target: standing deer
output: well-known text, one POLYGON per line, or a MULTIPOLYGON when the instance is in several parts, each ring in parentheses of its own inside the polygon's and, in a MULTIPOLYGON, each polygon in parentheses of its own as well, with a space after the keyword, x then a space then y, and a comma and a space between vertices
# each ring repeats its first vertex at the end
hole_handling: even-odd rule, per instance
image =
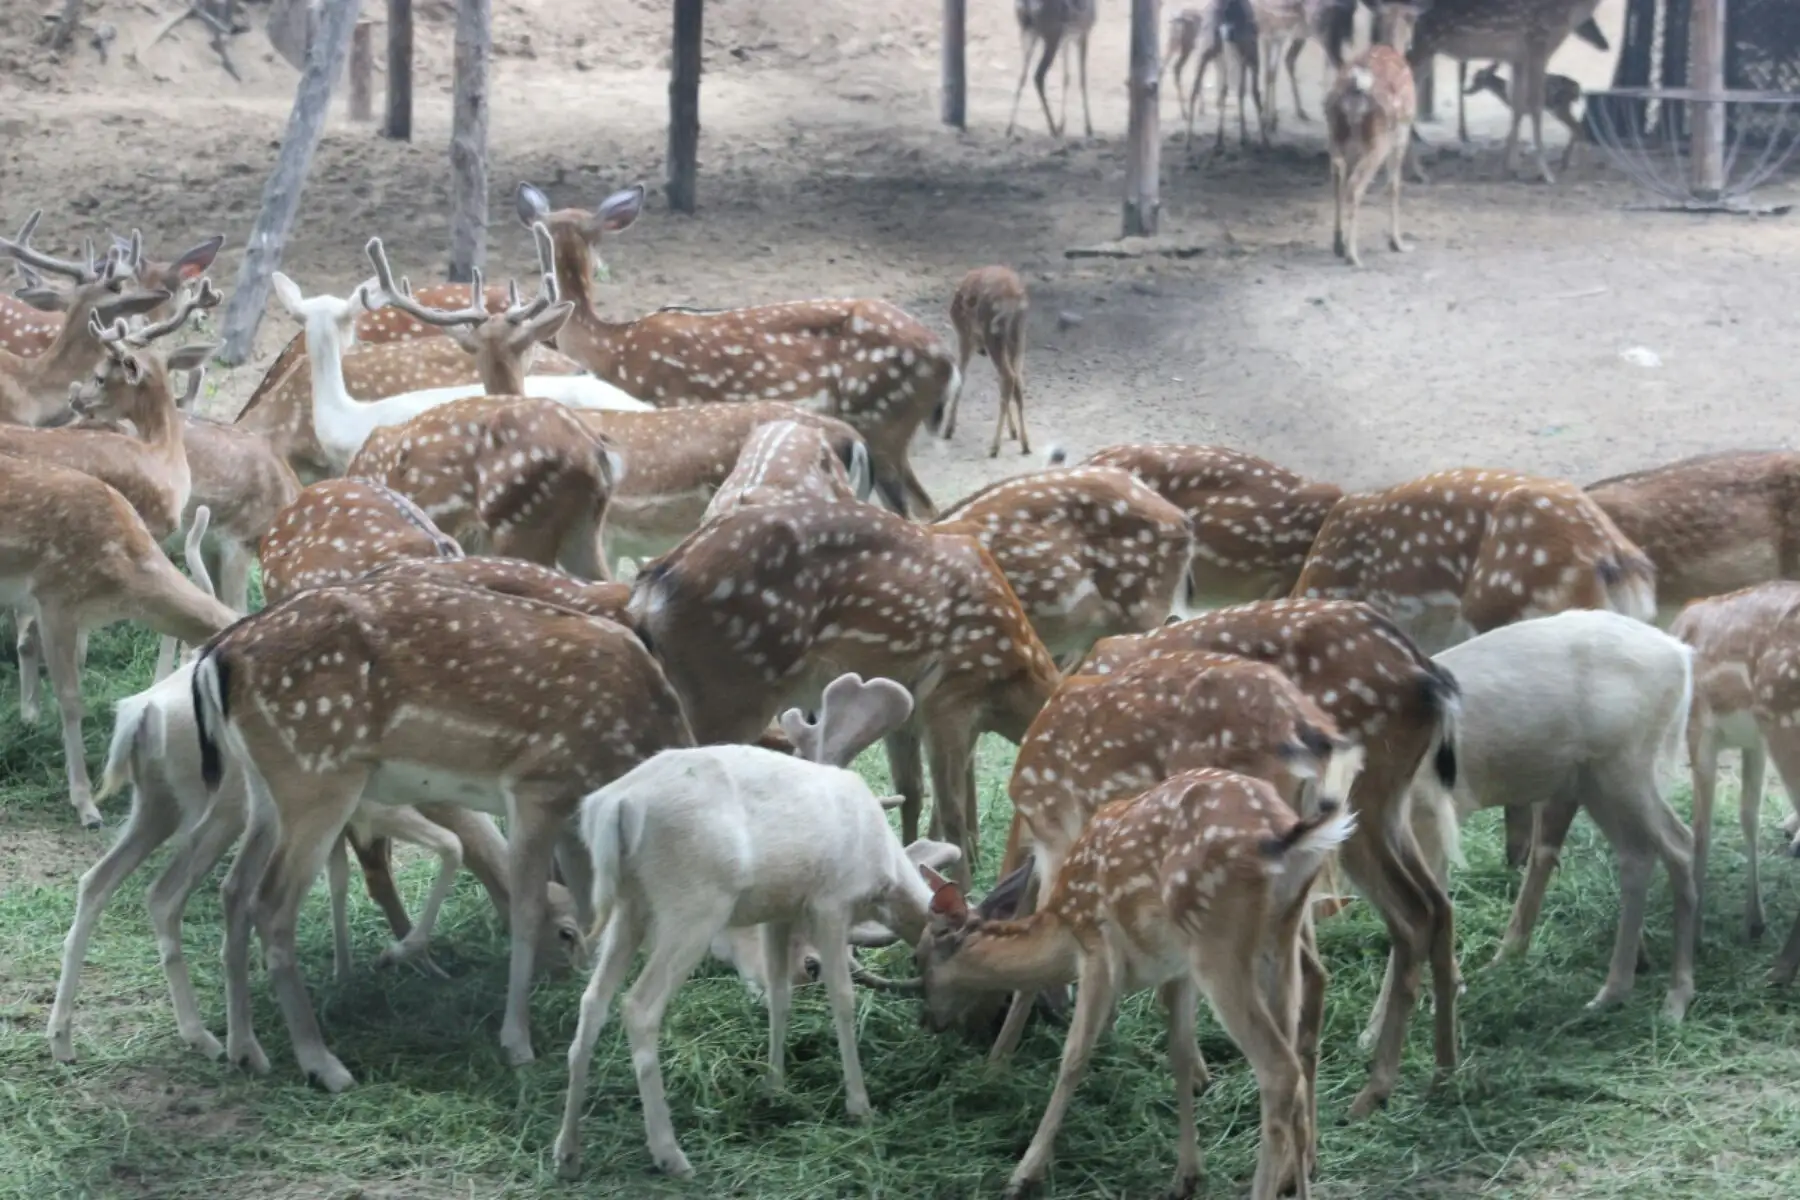
MULTIPOLYGON (((1182 114, 1191 124, 1193 116, 1189 109, 1182 82, 1182 71, 1201 46, 1207 23, 1207 12, 1197 7, 1185 7, 1170 18, 1158 78, 1159 86, 1170 66, 1170 53, 1174 55, 1175 94, 1182 114)), ((1201 97, 1199 80, 1204 76, 1203 68, 1198 71, 1194 88, 1194 100, 1199 101, 1201 97)))
POLYGON ((1061 139, 1065 127, 1069 82, 1068 55, 1063 58, 1062 123, 1052 116, 1044 82, 1064 40, 1072 40, 1078 62, 1086 137, 1093 138, 1093 129, 1088 105, 1087 74, 1088 40, 1096 19, 1097 0, 1014 0, 1015 16, 1021 32, 1022 65, 1006 135, 1011 137, 1034 50, 1041 43, 1044 48, 1033 79, 1051 135, 1061 139))
MULTIPOLYGON (((1211 0, 1204 12, 1205 26, 1200 36, 1205 45, 1196 72, 1192 95, 1187 106, 1187 144, 1191 148, 1195 115, 1200 107, 1200 90, 1206 66, 1229 50, 1237 58, 1240 131, 1240 145, 1248 145, 1245 102, 1247 94, 1256 104, 1259 128, 1264 144, 1268 143, 1271 126, 1266 110, 1259 46, 1259 32, 1253 0, 1211 0)), ((1225 126, 1228 85, 1228 68, 1221 62, 1218 98, 1219 120, 1214 153, 1222 150, 1225 126)))
POLYGON ((932 415, 931 427, 948 441, 953 435, 959 404, 972 354, 979 352, 993 363, 1000 387, 999 412, 989 457, 997 457, 1003 434, 1016 434, 1023 454, 1031 453, 1025 428, 1022 360, 1029 303, 1024 281, 1010 268, 998 265, 976 268, 963 277, 951 301, 950 315, 958 343, 958 371, 948 398, 932 415))
MULTIPOLYGON (((1580 102, 1583 92, 1578 82, 1565 75, 1551 73, 1544 76, 1543 107, 1568 129, 1569 138, 1558 167, 1558 171, 1567 171, 1578 148, 1587 138, 1581 119, 1575 115, 1574 106, 1580 102)), ((1496 62, 1480 69, 1462 89, 1462 95, 1473 95, 1484 91, 1492 93, 1511 109, 1512 105, 1506 80, 1497 73, 1500 64, 1496 62)), ((1467 141, 1466 130, 1461 130, 1462 140, 1467 141)), ((1459 123, 1461 119, 1462 107, 1459 102, 1459 123)))
POLYGON ((1413 73, 1404 54, 1421 7, 1409 0, 1379 0, 1377 11, 1377 43, 1340 70, 1327 93, 1325 103, 1334 196, 1334 252, 1354 266, 1362 266, 1357 247, 1358 216, 1362 200, 1378 168, 1387 164, 1390 190, 1390 248, 1403 253, 1412 248, 1401 238, 1399 214, 1402 166, 1416 112, 1413 73))
POLYGON ((1267 135, 1278 129, 1278 105, 1275 98, 1284 46, 1286 50, 1285 63, 1292 90, 1296 115, 1302 122, 1310 120, 1302 103, 1295 66, 1309 36, 1320 40, 1330 67, 1334 72, 1344 66, 1343 47, 1352 38, 1356 0, 1248 0, 1264 54, 1261 77, 1267 96, 1267 135))

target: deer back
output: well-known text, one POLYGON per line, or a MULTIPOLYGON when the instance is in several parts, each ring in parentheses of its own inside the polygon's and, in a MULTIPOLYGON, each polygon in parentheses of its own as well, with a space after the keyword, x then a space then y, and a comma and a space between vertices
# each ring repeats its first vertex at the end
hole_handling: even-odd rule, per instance
POLYGON ((463 552, 411 500, 383 486, 356 479, 335 479, 309 485, 276 518, 260 547, 264 595, 272 605, 308 588, 352 580, 396 559, 459 557, 463 552))
POLYGON ((1789 670, 1800 645, 1800 582, 1775 581, 1688 603, 1672 623, 1668 633, 1694 649, 1694 695, 1702 708, 1720 716, 1762 709, 1773 701, 1782 716, 1795 711, 1786 701, 1800 696, 1777 698, 1774 687, 1800 692, 1800 683, 1783 677, 1783 667, 1789 670))
POLYGON ((371 572, 371 578, 394 576, 434 581, 529 599, 625 624, 630 586, 607 581, 591 582, 576 578, 563 571, 519 559, 479 556, 427 558, 420 556, 393 561, 371 572))
MULTIPOLYGON (((859 501, 845 463, 841 461, 826 431, 818 426, 785 419, 756 426, 745 440, 736 464, 707 506, 702 520, 736 509, 803 499, 812 499, 847 503, 859 501)), ((856 437, 851 450, 854 462, 859 454, 866 483, 867 451, 860 437, 856 437)))
POLYGON ((195 509, 203 504, 211 510, 213 528, 218 534, 246 544, 255 544, 271 529, 278 514, 298 497, 303 487, 294 471, 265 438, 246 429, 187 414, 182 438, 193 482, 184 520, 190 520, 195 509))

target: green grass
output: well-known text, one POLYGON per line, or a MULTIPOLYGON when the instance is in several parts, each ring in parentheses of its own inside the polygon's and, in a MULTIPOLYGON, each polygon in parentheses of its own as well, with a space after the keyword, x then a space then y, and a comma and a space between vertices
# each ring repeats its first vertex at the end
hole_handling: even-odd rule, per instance
MULTIPOLYGON (((275 1070, 258 1080, 201 1059, 178 1043, 140 897, 162 854, 120 892, 93 940, 76 1017, 77 1066, 53 1065, 43 1035, 77 875, 112 835, 78 831, 63 792, 60 749, 52 727, 22 728, 10 670, 0 684, 0 1196, 621 1196, 958 1198, 996 1195, 1032 1132, 1053 1081, 1061 1032, 1035 1024, 1010 1071, 990 1075, 977 1047, 922 1031, 912 1002, 887 995, 860 998, 860 1047, 877 1116, 866 1128, 848 1122, 829 1017, 816 987, 798 997, 789 1048, 790 1083, 778 1094, 764 1084, 765 1014, 731 975, 709 965, 681 991, 664 1030, 663 1059, 678 1132, 699 1174, 686 1185, 650 1173, 635 1085, 616 1023, 601 1038, 584 1128, 587 1172, 579 1186, 558 1185, 549 1167, 580 983, 543 983, 533 999, 537 1064, 509 1070, 497 1050, 506 950, 481 890, 465 877, 445 911, 436 953, 452 981, 372 968, 385 931, 366 899, 354 908, 359 973, 342 987, 329 982, 329 928, 321 888, 303 917, 301 949, 327 1036, 360 1084, 333 1098, 300 1081, 276 1009, 259 978, 256 1017, 275 1070)), ((1616 881, 1608 849, 1580 822, 1526 962, 1481 972, 1504 926, 1515 881, 1499 862, 1497 822, 1490 813, 1473 822, 1466 840, 1471 866, 1455 880, 1460 947, 1470 986, 1461 1009, 1463 1068, 1447 1086, 1430 1093, 1429 1020, 1415 1017, 1401 1085, 1387 1111, 1353 1127, 1337 1124, 1367 1070, 1354 1042, 1379 982, 1385 939, 1362 903, 1320 929, 1332 976, 1321 1078, 1320 1196, 1793 1197, 1800 1194, 1800 996, 1767 991, 1761 979, 1800 901, 1800 881, 1769 835, 1763 875, 1772 936, 1753 946, 1740 936, 1743 852, 1728 818, 1715 849, 1697 1002, 1680 1028, 1658 1020, 1669 946, 1667 889, 1658 883, 1645 933, 1655 965, 1625 1009, 1601 1015, 1583 1011, 1604 973, 1616 917, 1616 881)), ((1157 1197, 1174 1171, 1174 1117, 1159 1016, 1148 997, 1134 998, 1102 1045, 1058 1143, 1054 1197, 1157 1197)), ((1202 1016, 1202 1042, 1216 1082, 1199 1107, 1207 1197, 1244 1195, 1256 1145, 1256 1093, 1236 1049, 1202 1016)), ((88 678, 90 764, 97 763, 115 699, 146 682, 155 652, 151 638, 118 631, 95 637, 88 678)), ((211 1028, 223 1034, 217 891, 210 884, 193 899, 185 944, 211 1028)), ((988 867, 1004 834, 1006 745, 988 740, 980 766, 988 867)), ((410 857, 401 882, 416 909, 431 869, 410 857)), ((905 973, 893 950, 880 965, 905 973)))

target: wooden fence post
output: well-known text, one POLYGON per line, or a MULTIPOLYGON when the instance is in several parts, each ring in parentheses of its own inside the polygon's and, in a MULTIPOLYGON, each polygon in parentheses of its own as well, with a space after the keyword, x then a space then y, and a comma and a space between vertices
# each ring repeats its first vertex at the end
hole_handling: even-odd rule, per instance
POLYGON ((1129 114, 1123 228, 1124 236, 1156 234, 1159 214, 1160 141, 1159 122, 1159 0, 1132 0, 1129 71, 1129 114))

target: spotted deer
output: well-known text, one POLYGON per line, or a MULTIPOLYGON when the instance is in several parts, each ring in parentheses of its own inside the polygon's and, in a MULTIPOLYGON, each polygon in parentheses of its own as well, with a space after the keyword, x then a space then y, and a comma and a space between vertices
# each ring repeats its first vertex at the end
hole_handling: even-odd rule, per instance
MULTIPOLYGON (((1566 172, 1579 148, 1586 139, 1585 127, 1574 111, 1575 105, 1581 102, 1583 92, 1578 82, 1565 75, 1549 73, 1543 77, 1543 108, 1556 118, 1568 130, 1569 138, 1557 170, 1566 172)), ((1465 96, 1489 91, 1511 110, 1512 104, 1506 80, 1497 73, 1500 64, 1496 62, 1478 70, 1462 90, 1465 96)), ((1462 108, 1459 103, 1459 121, 1462 108)), ((1468 141, 1465 133, 1462 140, 1468 141)))
POLYGON ((1378 169, 1387 164, 1390 195, 1390 248, 1399 253, 1412 249, 1401 237, 1399 213, 1403 166, 1416 113, 1414 78, 1405 53, 1422 7, 1410 0, 1378 0, 1376 22, 1377 42, 1338 71, 1326 94, 1325 105, 1334 199, 1334 253, 1358 268, 1362 265, 1358 250, 1358 219, 1362 200, 1378 169))
POLYGON ((1014 0, 1015 16, 1020 29, 1022 49, 1022 64, 1006 135, 1010 138, 1016 124, 1018 110, 1034 52, 1041 43, 1043 49, 1033 79, 1051 136, 1061 139, 1066 125, 1069 78, 1069 55, 1063 55, 1062 122, 1052 117, 1044 83, 1065 39, 1073 43, 1072 50, 1078 61, 1086 137, 1094 137, 1088 102, 1087 77, 1088 40, 1096 20, 1097 0, 1014 0))
POLYGON ((260 546, 265 602, 274 605, 305 589, 353 580, 378 566, 404 558, 458 559, 464 555, 460 546, 440 530, 409 498, 387 487, 357 479, 331 479, 309 486, 279 514, 260 546))
POLYGON ((511 965, 501 1044, 514 1065, 532 1061, 528 1000, 552 857, 560 839, 580 918, 593 890, 569 821, 582 797, 663 748, 693 744, 679 702, 640 640, 620 625, 539 601, 397 575, 307 590, 241 621, 206 646, 195 663, 193 688, 204 780, 216 787, 227 755, 243 765, 252 784, 245 838, 225 881, 228 1058, 263 1074, 269 1068, 250 1023, 248 953, 252 924, 262 931, 268 967, 302 1071, 335 1093, 354 1080, 324 1044, 300 973, 294 943, 298 905, 358 803, 445 803, 508 815, 511 965))
POLYGON ((1688 602, 1780 579, 1800 578, 1800 453, 1732 451, 1693 457, 1646 470, 1608 478, 1587 486, 1587 494, 1654 563, 1659 623, 1666 627, 1688 602))
POLYGON ((936 813, 944 838, 964 851, 958 873, 969 874, 976 840, 973 752, 980 733, 992 731, 1016 743, 1054 688, 1058 673, 1001 570, 969 524, 923 527, 868 505, 801 501, 725 513, 643 570, 634 582, 629 610, 635 626, 654 647, 701 744, 754 740, 786 704, 811 704, 828 680, 845 671, 894 679, 914 693, 915 709, 906 726, 887 739, 896 792, 902 794, 902 840, 916 839, 922 804, 919 741, 928 745, 936 813))
POLYGON ((1318 817, 1298 819, 1269 783, 1212 767, 1178 774, 1146 792, 1102 806, 1076 839, 1041 908, 1023 920, 995 921, 973 917, 957 884, 935 880, 930 924, 916 951, 928 1024, 941 1027, 959 1012, 970 990, 1033 989, 1080 982, 1057 1082, 1036 1133, 1005 1193, 1015 1197, 1042 1179, 1052 1157, 1054 1140, 1095 1045, 1124 995, 1154 987, 1168 1015, 1168 1042, 1178 1115, 1178 1166, 1169 1196, 1192 1196, 1201 1170, 1193 1103, 1210 1079, 1195 1042, 1195 1005, 1202 994, 1255 1071, 1261 1102, 1261 1136, 1252 1193, 1254 1200, 1274 1200, 1286 1186, 1307 1197, 1314 1150, 1312 1103, 1299 1050, 1308 1014, 1322 1014, 1322 977, 1308 976, 1302 965, 1302 935, 1312 883, 1326 858, 1358 825, 1338 795, 1321 795, 1318 817))
POLYGON ((1318 531, 1344 492, 1337 485, 1315 482, 1261 458, 1220 446, 1149 443, 1113 446, 1092 454, 1084 464, 1125 469, 1187 514, 1195 539, 1189 602, 1200 609, 1290 595, 1318 531))
POLYGON ((853 444, 849 471, 822 428, 789 419, 770 422, 756 427, 745 441, 735 467, 706 506, 703 522, 738 508, 780 503, 797 499, 814 499, 853 503, 867 499, 871 481, 865 443, 858 437, 853 444))
POLYGON ((641 184, 608 196, 594 212, 576 208, 552 210, 545 194, 527 182, 518 185, 515 207, 522 224, 544 223, 552 234, 559 294, 576 305, 557 345, 600 378, 659 407, 758 400, 785 400, 815 407, 852 425, 867 439, 875 478, 883 493, 905 495, 907 507, 928 519, 936 510, 908 460, 908 442, 957 384, 958 370, 940 338, 919 320, 889 302, 863 299, 818 299, 722 310, 665 308, 624 323, 609 322, 594 308, 594 255, 603 235, 629 227, 643 210, 644 190, 641 184))
POLYGON ((1031 453, 1025 428, 1022 361, 1029 300, 1024 283, 1013 269, 997 265, 976 268, 964 276, 953 296, 949 310, 958 345, 957 371, 948 399, 933 412, 930 425, 946 440, 952 437, 971 356, 978 352, 992 361, 1000 386, 999 413, 989 457, 997 457, 1003 434, 1016 434, 1023 454, 1031 453))
POLYGON ((1073 664, 1101 637, 1154 629, 1169 616, 1188 574, 1194 539, 1184 513, 1124 471, 1107 467, 1081 466, 1043 471, 990 484, 950 509, 938 522, 945 527, 970 526, 997 562, 1045 647, 1060 663, 1073 664))
MULTIPOLYGON (((1184 7, 1169 19, 1158 76, 1159 85, 1171 66, 1170 54, 1173 54, 1175 94, 1182 115, 1191 123, 1193 116, 1186 99, 1182 81, 1183 70, 1199 49, 1204 39, 1207 21, 1206 11, 1198 7, 1184 7)), ((1204 76, 1204 66, 1197 68, 1193 95, 1196 102, 1201 100, 1200 81, 1204 76)))
MULTIPOLYGON (((1694 879, 1703 896, 1720 753, 1737 749, 1742 759, 1739 813, 1748 867, 1744 928, 1747 938, 1760 938, 1765 927, 1758 877, 1758 828, 1768 762, 1771 758, 1794 811, 1783 825, 1789 855, 1800 856, 1800 742, 1800 583, 1780 580, 1689 603, 1673 622, 1669 632, 1694 650, 1694 694, 1686 734, 1693 776, 1694 879)), ((1793 978, 1795 967, 1791 937, 1774 974, 1775 981, 1793 978)))
POLYGON ((1343 601, 1281 600, 1228 607, 1142 635, 1106 639, 1098 644, 1075 673, 1108 675, 1143 659, 1195 651, 1236 655, 1277 666, 1334 721, 1340 735, 1364 746, 1366 758, 1348 798, 1359 825, 1340 856, 1345 871, 1383 917, 1398 968, 1399 991, 1377 1042, 1369 1081, 1350 1106, 1351 1118, 1366 1117, 1386 1102, 1396 1082, 1410 1014, 1416 1003, 1422 966, 1431 965, 1434 1009, 1434 1049, 1439 1075, 1453 1071, 1457 1062, 1456 999, 1460 988, 1450 900, 1422 861, 1409 824, 1409 791, 1421 763, 1431 756, 1432 769, 1447 788, 1456 778, 1455 731, 1458 690, 1454 677, 1431 661, 1394 623, 1367 604, 1343 601))

